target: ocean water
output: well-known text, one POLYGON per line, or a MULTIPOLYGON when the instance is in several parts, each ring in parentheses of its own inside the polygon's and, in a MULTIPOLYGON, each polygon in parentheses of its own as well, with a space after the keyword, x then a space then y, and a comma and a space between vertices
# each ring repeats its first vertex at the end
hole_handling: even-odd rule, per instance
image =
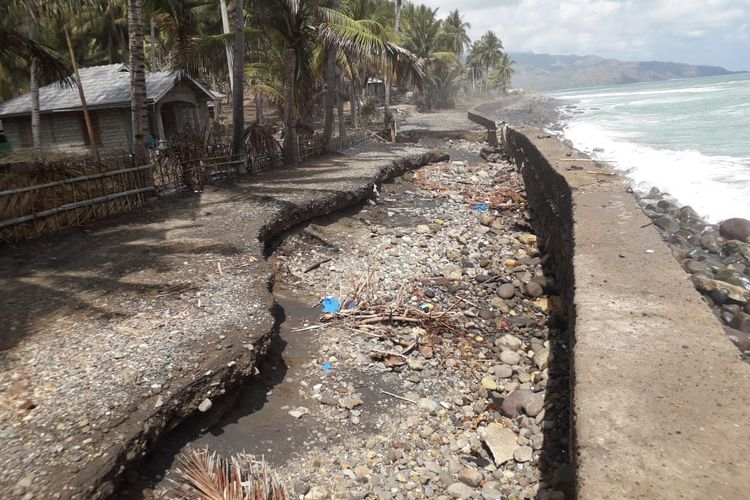
POLYGON ((598 159, 603 160, 630 179, 635 190, 644 193, 654 186, 668 193, 680 204, 690 205, 711 223, 732 217, 750 218, 750 73, 734 75, 599 87, 552 93, 548 95, 563 101, 566 108, 562 134, 579 149, 598 159))

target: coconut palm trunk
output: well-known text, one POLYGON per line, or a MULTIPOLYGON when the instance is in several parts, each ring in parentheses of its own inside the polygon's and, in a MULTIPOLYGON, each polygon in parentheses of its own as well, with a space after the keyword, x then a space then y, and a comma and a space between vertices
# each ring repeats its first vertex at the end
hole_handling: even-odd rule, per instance
MULTIPOLYGON (((233 154, 238 155, 244 154, 244 64, 245 46, 244 7, 244 0, 235 0, 234 4, 235 8, 235 29, 233 45, 233 80, 232 99, 233 121, 233 154)), ((239 174, 247 173, 245 162, 240 164, 239 174)))
POLYGON ((343 88, 344 88, 342 79, 338 77, 337 82, 337 90, 336 94, 337 102, 337 112, 338 118, 339 138, 346 138, 346 128, 344 112, 344 103, 343 88))
POLYGON ((294 47, 288 47, 286 57, 284 79, 284 130, 283 153, 284 159, 287 164, 294 164, 299 163, 299 153, 297 145, 297 138, 295 122, 294 87, 295 83, 296 65, 296 51, 294 47))
MULTIPOLYGON (((391 111, 391 83, 388 79, 388 74, 383 78, 383 82, 385 85, 385 108, 386 120, 391 111)), ((396 33, 399 33, 401 30, 401 0, 396 0, 396 6, 395 19, 393 23, 393 28, 396 33)))
MULTIPOLYGON (((38 71, 38 59, 32 55, 30 63, 30 87, 32 108, 31 113, 31 120, 32 142, 33 148, 37 154, 41 154, 40 110, 38 71)), ((33 42, 38 42, 39 34, 39 15, 36 3, 36 0, 26 0, 31 19, 31 23, 29 37, 33 42)))
POLYGON ((131 90, 131 115, 133 139, 132 149, 136 153, 145 153, 148 131, 148 115, 145 103, 146 97, 144 37, 143 9, 142 0, 127 0, 130 62, 131 90))
POLYGON ((264 112, 263 107, 264 105, 263 98, 260 94, 256 92, 255 96, 256 114, 256 123, 259 125, 263 125, 264 121, 264 112))
MULTIPOLYGON (((224 35, 230 33, 230 24, 226 0, 219 0, 223 31, 224 35)), ((232 60, 233 60, 232 48, 228 46, 225 47, 227 63, 230 85, 230 89, 233 89, 234 83, 233 64, 232 60)))
MULTIPOLYGON (((334 127, 334 108, 336 104, 337 91, 336 87, 337 83, 336 53, 336 49, 333 45, 329 44, 327 50, 326 70, 325 74, 326 78, 326 88, 324 96, 324 126, 323 135, 324 149, 331 152, 334 127)), ((331 8, 338 9, 340 2, 337 0, 330 1, 331 8)))
POLYGON ((356 129, 358 126, 359 117, 358 116, 359 92, 357 84, 354 77, 350 84, 350 93, 351 117, 352 127, 356 129))
POLYGON ((336 53, 335 48, 329 45, 327 49, 326 72, 326 87, 324 97, 324 120, 323 141, 325 151, 330 152, 332 149, 332 143, 334 127, 334 109, 336 101, 336 53))

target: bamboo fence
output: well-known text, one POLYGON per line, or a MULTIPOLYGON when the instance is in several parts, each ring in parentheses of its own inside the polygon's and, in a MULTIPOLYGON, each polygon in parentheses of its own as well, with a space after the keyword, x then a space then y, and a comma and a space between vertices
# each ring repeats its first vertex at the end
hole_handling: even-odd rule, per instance
POLYGON ((16 241, 36 237, 63 229, 87 224, 97 219, 129 212, 142 205, 154 192, 150 165, 129 156, 105 159, 98 163, 87 160, 66 161, 37 165, 2 175, 0 183, 0 242, 16 241))
MULTIPOLYGON (((238 176, 244 163, 251 174, 283 164, 281 156, 275 153, 258 156, 232 155, 226 146, 217 146, 198 148, 191 144, 182 148, 155 152, 146 157, 137 159, 132 154, 100 159, 68 159, 17 166, 0 175, 0 243, 16 242, 91 223, 96 220, 133 211, 143 206, 149 198, 168 196, 187 191, 200 192, 205 185, 218 183, 238 176)), ((334 139, 334 150, 341 151, 364 143, 368 137, 364 131, 346 137, 334 139)), ((299 146, 302 161, 318 158, 324 153, 321 141, 311 140, 299 146)))

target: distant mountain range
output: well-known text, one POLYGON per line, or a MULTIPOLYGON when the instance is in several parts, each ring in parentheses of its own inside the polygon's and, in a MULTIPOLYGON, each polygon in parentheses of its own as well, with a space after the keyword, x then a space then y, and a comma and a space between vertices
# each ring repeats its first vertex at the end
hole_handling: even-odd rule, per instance
POLYGON ((509 54, 516 62, 512 83, 512 87, 541 91, 594 86, 685 78, 723 75, 734 73, 723 68, 714 66, 700 66, 669 62, 650 61, 642 62, 629 62, 595 56, 559 55, 519 52, 509 54))

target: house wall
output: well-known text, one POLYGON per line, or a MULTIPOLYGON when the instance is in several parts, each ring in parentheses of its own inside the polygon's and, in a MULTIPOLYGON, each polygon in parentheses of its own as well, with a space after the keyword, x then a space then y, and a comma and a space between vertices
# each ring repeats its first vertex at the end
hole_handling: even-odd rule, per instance
MULTIPOLYGON (((182 82, 180 82, 159 101, 159 105, 163 105, 172 102, 183 102, 193 104, 195 107, 197 119, 202 129, 208 121, 208 103, 203 93, 199 93, 192 87, 182 82)), ((183 117, 177 117, 177 121, 178 129, 185 126, 181 119, 183 117)))
MULTIPOLYGON (((44 114, 40 115, 40 126, 42 147, 43 151, 72 153, 85 152, 87 148, 83 134, 84 130, 83 120, 80 112, 65 112, 67 113, 44 114)), ((31 117, 28 115, 20 117, 7 117, 3 119, 7 138, 13 152, 23 153, 33 151, 31 127, 31 117)))
MULTIPOLYGON (((25 133, 23 119, 21 118, 4 118, 3 123, 6 139, 10 146, 12 152, 22 152, 28 147, 24 145, 26 141, 24 137, 25 133)), ((28 126, 29 138, 30 140, 30 118, 27 118, 28 126)))
POLYGON ((101 149, 114 152, 130 151, 132 142, 131 123, 131 117, 130 110, 126 108, 118 108, 114 109, 99 110, 93 112, 95 125, 98 125, 100 145, 101 149))
MULTIPOLYGON (((43 151, 64 153, 83 154, 90 152, 88 136, 82 111, 46 113, 41 115, 40 120, 42 147, 43 151)), ((90 111, 97 144, 101 151, 117 152, 130 151, 132 139, 129 108, 114 108, 113 109, 95 110, 90 111)), ((13 152, 23 153, 33 151, 30 116, 3 118, 7 139, 11 146, 13 152)))

